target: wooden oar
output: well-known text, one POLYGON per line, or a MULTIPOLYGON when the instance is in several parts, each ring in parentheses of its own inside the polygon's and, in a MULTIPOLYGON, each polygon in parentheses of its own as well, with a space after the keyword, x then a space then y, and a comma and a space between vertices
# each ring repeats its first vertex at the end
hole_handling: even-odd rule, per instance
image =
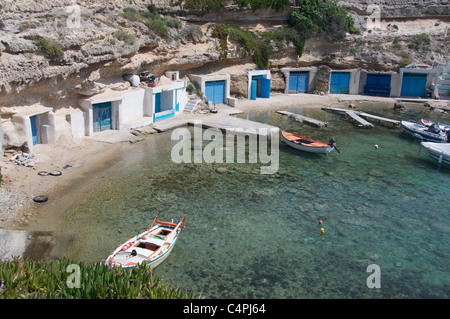
POLYGON ((157 208, 157 214, 152 223, 150 227, 148 228, 151 229, 152 228, 157 219, 160 212, 160 210, 159 212, 157 208))

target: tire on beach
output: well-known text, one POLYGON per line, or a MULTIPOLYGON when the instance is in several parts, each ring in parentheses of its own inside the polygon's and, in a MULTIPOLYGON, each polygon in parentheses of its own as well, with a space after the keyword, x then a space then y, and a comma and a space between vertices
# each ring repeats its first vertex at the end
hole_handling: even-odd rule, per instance
POLYGON ((49 174, 53 176, 61 176, 62 174, 62 172, 60 171, 54 170, 56 171, 51 171, 49 174))
POLYGON ((46 202, 48 199, 48 197, 44 195, 40 195, 35 197, 34 196, 33 201, 40 203, 46 202))
POLYGON ((46 171, 41 171, 37 173, 39 174, 38 175, 42 176, 46 176, 50 173, 46 171))

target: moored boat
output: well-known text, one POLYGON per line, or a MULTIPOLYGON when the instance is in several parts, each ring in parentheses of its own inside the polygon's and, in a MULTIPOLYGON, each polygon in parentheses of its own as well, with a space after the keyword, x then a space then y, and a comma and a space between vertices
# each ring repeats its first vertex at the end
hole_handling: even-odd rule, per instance
POLYGON ((450 125, 447 125, 439 123, 426 120, 422 119, 421 118, 421 123, 428 127, 430 127, 434 124, 438 126, 441 131, 450 131, 450 125))
POLYGON ((155 268, 160 264, 169 256, 181 232, 181 229, 185 227, 185 215, 180 218, 177 222, 164 222, 158 220, 159 211, 152 224, 147 230, 123 243, 115 251, 110 254, 105 263, 106 266, 128 268, 133 268, 145 263, 146 267, 155 268))
POLYGON ((444 163, 450 165, 450 143, 441 143, 425 142, 421 142, 421 144, 427 151, 428 155, 435 159, 436 160, 440 163, 444 163))
POLYGON ((417 138, 428 141, 442 143, 446 143, 450 138, 450 132, 442 132, 436 125, 432 125, 428 127, 422 124, 406 121, 401 120, 401 125, 403 129, 417 138))
POLYGON ((337 148, 335 140, 332 138, 329 142, 325 142, 315 139, 308 137, 302 136, 287 132, 281 130, 281 141, 293 148, 304 151, 308 152, 324 154, 328 154, 330 152, 334 149, 340 153, 339 149, 337 148))

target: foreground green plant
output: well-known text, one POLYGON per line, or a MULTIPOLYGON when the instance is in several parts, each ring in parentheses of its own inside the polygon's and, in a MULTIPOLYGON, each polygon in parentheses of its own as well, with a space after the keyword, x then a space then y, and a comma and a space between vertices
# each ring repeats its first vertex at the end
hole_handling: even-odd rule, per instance
POLYGON ((133 269, 109 268, 102 264, 88 265, 81 263, 73 263, 67 260, 44 262, 15 258, 11 261, 0 261, 0 299, 25 299, 34 298, 57 299, 186 299, 192 299, 194 294, 185 292, 173 287, 171 283, 163 284, 161 279, 154 275, 150 269, 145 267, 138 267, 133 269), (75 279, 73 268, 77 269, 78 283, 75 279))

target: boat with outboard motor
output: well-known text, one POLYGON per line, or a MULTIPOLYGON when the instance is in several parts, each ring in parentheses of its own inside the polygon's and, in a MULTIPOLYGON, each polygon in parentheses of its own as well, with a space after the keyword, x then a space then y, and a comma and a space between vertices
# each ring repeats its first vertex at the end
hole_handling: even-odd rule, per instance
POLYGON ((308 152, 326 154, 330 153, 334 148, 339 154, 340 152, 336 145, 336 142, 332 137, 329 142, 325 142, 315 139, 308 137, 302 136, 287 132, 281 130, 281 141, 293 148, 304 151, 308 152))
POLYGON ((430 127, 434 124, 436 124, 439 128, 442 131, 447 132, 445 131, 450 131, 450 125, 448 125, 436 122, 429 121, 422 119, 421 118, 421 123, 426 126, 429 127, 430 127))
POLYGON ((428 141, 442 143, 450 142, 450 131, 446 132, 441 131, 439 127, 435 124, 433 124, 428 127, 422 124, 413 122, 405 121, 401 120, 401 125, 403 129, 417 138, 428 141))

